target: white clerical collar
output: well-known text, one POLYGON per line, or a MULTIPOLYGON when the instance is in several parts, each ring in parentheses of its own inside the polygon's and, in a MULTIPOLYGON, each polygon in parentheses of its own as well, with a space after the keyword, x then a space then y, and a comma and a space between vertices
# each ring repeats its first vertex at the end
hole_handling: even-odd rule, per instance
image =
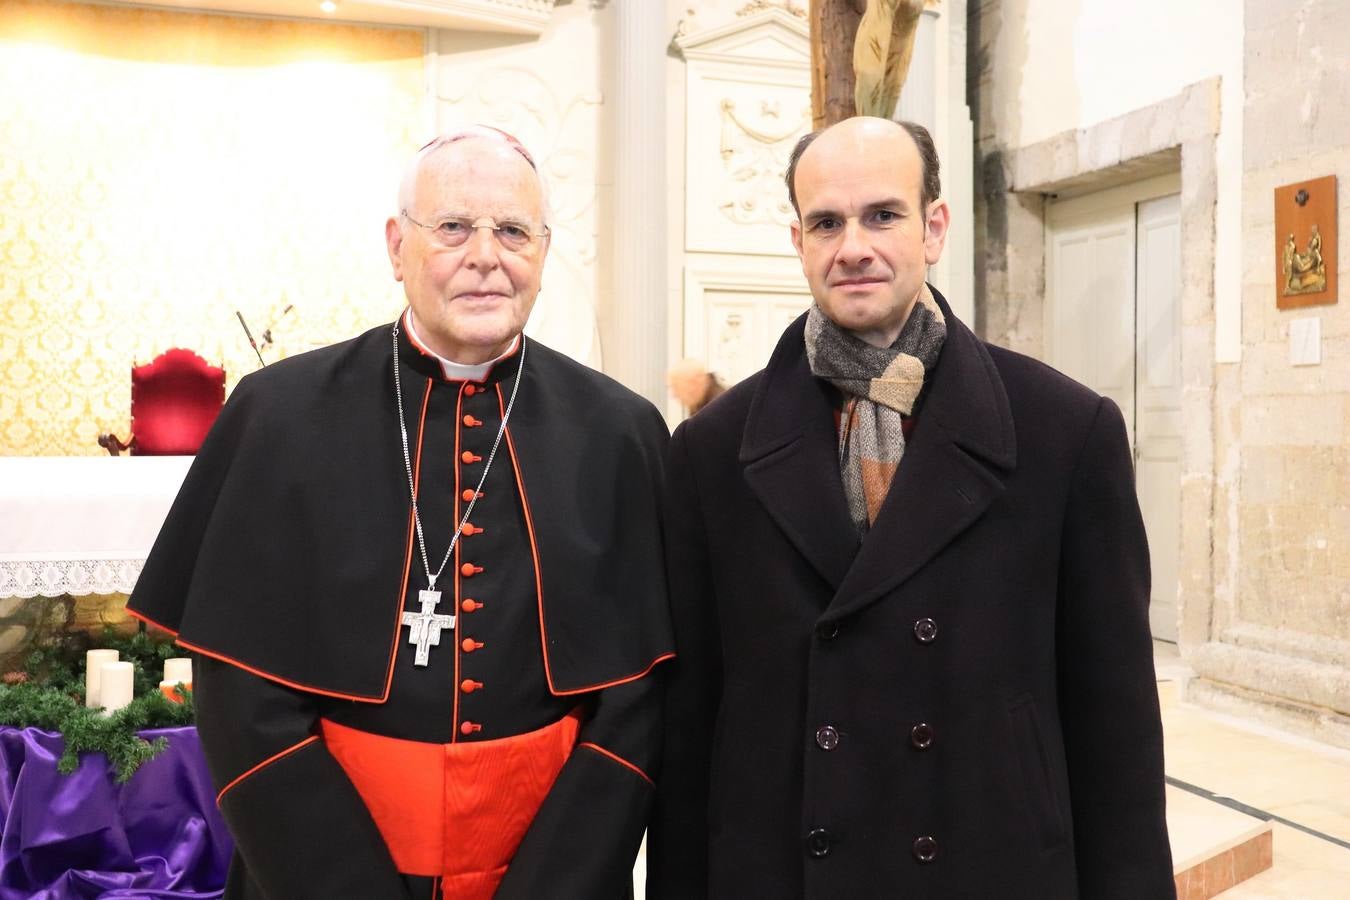
POLYGON ((404 316, 404 323, 410 339, 419 350, 437 360, 440 364, 447 380, 481 382, 485 380, 493 367, 499 362, 513 354, 517 349, 520 339, 519 334, 514 338, 504 353, 493 359, 481 364, 469 365, 455 362, 445 358, 431 350, 418 334, 409 307, 404 316))

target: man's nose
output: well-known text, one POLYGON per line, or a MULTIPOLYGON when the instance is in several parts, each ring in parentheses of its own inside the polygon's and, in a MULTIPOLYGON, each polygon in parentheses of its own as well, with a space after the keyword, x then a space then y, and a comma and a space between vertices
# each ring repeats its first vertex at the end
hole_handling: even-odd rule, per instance
POLYGON ((872 249, 866 231, 857 220, 847 220, 844 225, 836 257, 839 262, 846 265, 854 266, 870 262, 872 255, 872 249))
POLYGON ((495 268, 500 264, 499 249, 494 229, 486 225, 473 227, 470 235, 464 246, 464 263, 472 268, 495 268))

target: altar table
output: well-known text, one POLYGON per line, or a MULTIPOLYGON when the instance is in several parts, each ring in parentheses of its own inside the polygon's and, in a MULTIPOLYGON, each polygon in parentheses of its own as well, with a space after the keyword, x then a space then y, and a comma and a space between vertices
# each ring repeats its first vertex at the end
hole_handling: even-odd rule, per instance
POLYGON ((150 548, 194 457, 0 457, 0 599, 19 597, 130 593, 150 548))

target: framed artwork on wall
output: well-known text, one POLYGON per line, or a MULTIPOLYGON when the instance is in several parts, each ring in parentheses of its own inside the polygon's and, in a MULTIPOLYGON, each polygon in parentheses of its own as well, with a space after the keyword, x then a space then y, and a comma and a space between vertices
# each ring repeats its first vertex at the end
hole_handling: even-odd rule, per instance
POLYGON ((1337 303, 1337 178, 1333 175, 1275 188, 1275 288, 1277 308, 1286 309, 1337 303))

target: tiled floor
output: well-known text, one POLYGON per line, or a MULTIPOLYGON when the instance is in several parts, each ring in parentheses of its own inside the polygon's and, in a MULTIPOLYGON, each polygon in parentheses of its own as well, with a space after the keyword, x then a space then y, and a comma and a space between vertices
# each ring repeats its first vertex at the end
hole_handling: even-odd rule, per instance
MULTIPOLYGON (((1156 658, 1163 717, 1167 774, 1171 777, 1350 843, 1350 751, 1344 751, 1182 702, 1182 683, 1191 674, 1170 645, 1158 644, 1156 658)), ((1278 822, 1274 824, 1274 863, 1272 868, 1219 895, 1224 900, 1350 900, 1350 849, 1278 822)))

